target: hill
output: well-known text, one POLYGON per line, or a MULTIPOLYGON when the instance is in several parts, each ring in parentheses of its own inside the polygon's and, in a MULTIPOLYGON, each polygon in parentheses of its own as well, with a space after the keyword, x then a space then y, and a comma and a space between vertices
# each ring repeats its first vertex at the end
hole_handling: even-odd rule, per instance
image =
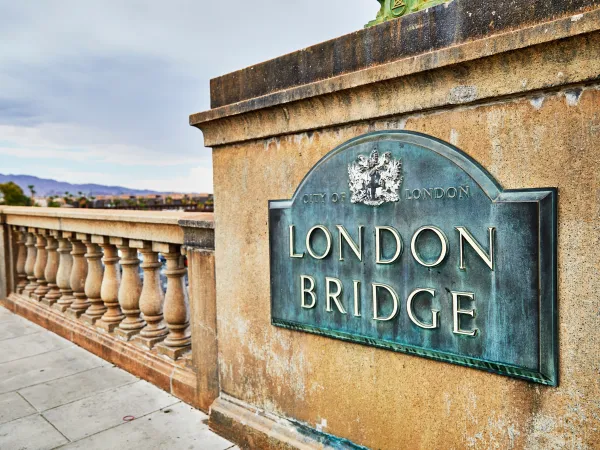
POLYGON ((39 178, 34 176, 24 175, 0 174, 0 183, 5 183, 11 181, 15 183, 21 187, 26 195, 30 195, 28 185, 35 185, 36 196, 40 196, 44 197, 52 195, 61 196, 68 192, 74 195, 81 191, 87 196, 94 195, 136 195, 161 194, 162 192, 147 190, 132 189, 120 186, 110 186, 95 184, 73 184, 49 179, 39 178))

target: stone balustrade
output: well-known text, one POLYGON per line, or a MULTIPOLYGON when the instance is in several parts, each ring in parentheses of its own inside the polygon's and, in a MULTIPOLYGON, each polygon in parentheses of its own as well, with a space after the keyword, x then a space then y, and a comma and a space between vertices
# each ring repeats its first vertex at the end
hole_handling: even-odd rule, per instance
MULTIPOLYGON (((0 217, 9 257, 4 280, 0 279, 7 288, 8 298, 0 302, 19 313, 19 307, 27 311, 26 316, 52 328, 57 327, 74 340, 80 339, 94 340, 90 347, 98 349, 97 353, 118 364, 124 359, 136 359, 131 363, 134 369, 152 381, 157 377, 143 365, 156 366, 171 377, 174 369, 164 365, 167 360, 180 369, 206 365, 207 348, 212 349, 207 357, 212 361, 211 376, 216 376, 216 332, 207 345, 199 341, 206 340, 205 333, 194 340, 190 292, 213 292, 212 296, 200 295, 195 300, 198 304, 198 329, 206 329, 205 320, 216 331, 216 309, 214 305, 214 269, 205 277, 189 278, 186 255, 198 250, 196 258, 198 266, 206 264, 207 253, 213 266, 213 229, 212 214, 205 213, 118 211, 79 211, 46 208, 0 207, 0 217), (196 355, 193 351, 194 342, 201 347, 196 355), (193 284, 213 286, 192 289, 193 284), (209 317, 204 314, 206 310, 214 311, 209 317)), ((208 399, 191 401, 204 409, 208 409, 208 399)), ((195 392, 203 398, 213 398, 218 392, 195 392)), ((200 389, 195 382, 188 382, 195 389, 200 389)))

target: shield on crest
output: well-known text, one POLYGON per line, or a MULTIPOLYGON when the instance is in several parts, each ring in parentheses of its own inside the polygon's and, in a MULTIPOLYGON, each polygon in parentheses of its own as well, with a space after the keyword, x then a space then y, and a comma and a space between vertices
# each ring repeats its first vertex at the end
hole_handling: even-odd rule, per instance
POLYGON ((398 17, 406 13, 408 6, 407 4, 408 0, 390 0, 390 9, 393 16, 398 17))

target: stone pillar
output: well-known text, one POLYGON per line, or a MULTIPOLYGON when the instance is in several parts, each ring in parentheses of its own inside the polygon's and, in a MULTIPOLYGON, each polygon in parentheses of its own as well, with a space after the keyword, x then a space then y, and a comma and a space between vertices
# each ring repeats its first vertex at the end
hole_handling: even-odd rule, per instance
POLYGON ((34 269, 36 261, 37 250, 35 246, 36 240, 34 233, 36 228, 28 228, 26 240, 27 254, 25 266, 25 270, 27 277, 28 282, 23 291, 23 295, 30 296, 33 292, 38 286, 37 279, 34 273, 34 269))
POLYGON ((47 306, 51 306, 61 297, 61 293, 57 283, 57 274, 59 265, 58 242, 56 238, 59 232, 57 231, 51 231, 46 239, 47 243, 46 249, 47 253, 47 262, 45 272, 45 278, 48 284, 48 291, 41 301, 47 306))
POLYGON ((167 258, 167 269, 165 273, 167 277, 167 289, 165 298, 164 315, 169 331, 167 338, 158 347, 159 352, 175 360, 191 348, 191 335, 189 329, 189 303, 187 290, 185 284, 185 276, 187 272, 184 266, 184 258, 181 253, 180 246, 171 246, 170 251, 162 254, 167 258))
POLYGON ((192 219, 183 219, 178 222, 184 231, 184 249, 187 256, 188 266, 190 313, 190 327, 192 343, 192 361, 197 374, 198 397, 197 402, 199 408, 207 412, 220 392, 218 364, 217 317, 216 301, 214 239, 214 225, 212 221, 192 219))
POLYGON ((121 260, 121 265, 123 270, 121 283, 119 288, 118 295, 119 303, 123 312, 126 317, 115 330, 115 334, 120 338, 127 341, 140 332, 145 325, 144 321, 140 316, 139 301, 142 287, 139 275, 139 266, 140 262, 137 253, 137 249, 130 247, 128 239, 115 238, 111 238, 111 243, 116 243, 123 256, 121 260))
POLYGON ((59 265, 57 276, 57 284, 60 290, 61 295, 57 302, 52 307, 64 313, 70 306, 74 299, 71 288, 70 279, 73 266, 73 259, 71 254, 72 246, 68 238, 71 233, 59 232, 57 234, 58 245, 59 265))
POLYGON ((120 309, 118 298, 119 287, 121 282, 121 275, 118 263, 120 259, 118 255, 118 250, 116 246, 109 242, 109 238, 102 236, 93 236, 92 241, 100 245, 104 252, 103 262, 105 267, 101 288, 101 297, 104 303, 106 310, 101 319, 95 323, 96 327, 110 333, 114 331, 125 317, 120 309))
POLYGON ((159 261, 159 256, 158 251, 161 245, 168 250, 168 245, 155 243, 154 246, 151 242, 131 241, 131 244, 139 248, 143 256, 143 261, 141 266, 144 271, 144 277, 143 286, 140 298, 140 307, 143 317, 147 324, 141 331, 139 335, 134 338, 135 342, 146 348, 151 349, 158 343, 164 340, 168 333, 168 331, 163 320, 163 311, 164 295, 160 277, 160 269, 163 263, 159 261))
POLYGON ((92 325, 102 317, 107 310, 101 297, 101 288, 104 270, 101 259, 103 255, 101 247, 92 241, 92 237, 88 235, 85 241, 87 250, 85 257, 88 263, 88 272, 85 284, 85 293, 90 304, 88 308, 81 318, 87 324, 92 325))
POLYGON ((89 302, 85 294, 85 283, 88 271, 88 265, 85 259, 86 247, 82 239, 86 241, 88 236, 84 234, 79 234, 71 233, 69 239, 72 245, 71 255, 73 256, 73 265, 70 280, 71 289, 73 290, 74 300, 66 312, 71 317, 78 318, 86 311, 89 306, 89 302))
POLYGON ((25 266, 27 255, 27 249, 25 245, 26 239, 26 233, 19 228, 21 227, 15 227, 16 240, 17 252, 16 269, 17 275, 17 280, 16 293, 21 294, 27 284, 27 274, 25 270, 25 266))

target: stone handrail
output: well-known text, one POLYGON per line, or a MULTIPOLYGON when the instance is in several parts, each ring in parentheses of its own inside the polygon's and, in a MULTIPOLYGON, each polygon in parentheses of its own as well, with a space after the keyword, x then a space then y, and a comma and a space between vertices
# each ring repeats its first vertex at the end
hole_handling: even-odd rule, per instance
POLYGON ((214 302, 214 227, 212 214, 159 211, 77 210, 60 208, 0 207, 0 222, 2 229, 0 246, 0 294, 0 303, 66 336, 85 335, 87 340, 96 340, 88 346, 96 350, 100 341, 105 348, 96 352, 153 382, 152 370, 167 373, 175 368, 192 367, 194 378, 180 396, 205 410, 215 393, 216 361, 216 320, 214 302), (189 324, 195 308, 197 323, 189 324), (166 367, 163 360, 172 361, 172 368, 166 367), (166 289, 161 281, 161 273, 166 279, 166 289), (188 269, 198 275, 188 277, 188 269), (194 351, 194 343, 199 341, 198 351, 194 351), (197 380, 204 380, 206 391, 197 380))

